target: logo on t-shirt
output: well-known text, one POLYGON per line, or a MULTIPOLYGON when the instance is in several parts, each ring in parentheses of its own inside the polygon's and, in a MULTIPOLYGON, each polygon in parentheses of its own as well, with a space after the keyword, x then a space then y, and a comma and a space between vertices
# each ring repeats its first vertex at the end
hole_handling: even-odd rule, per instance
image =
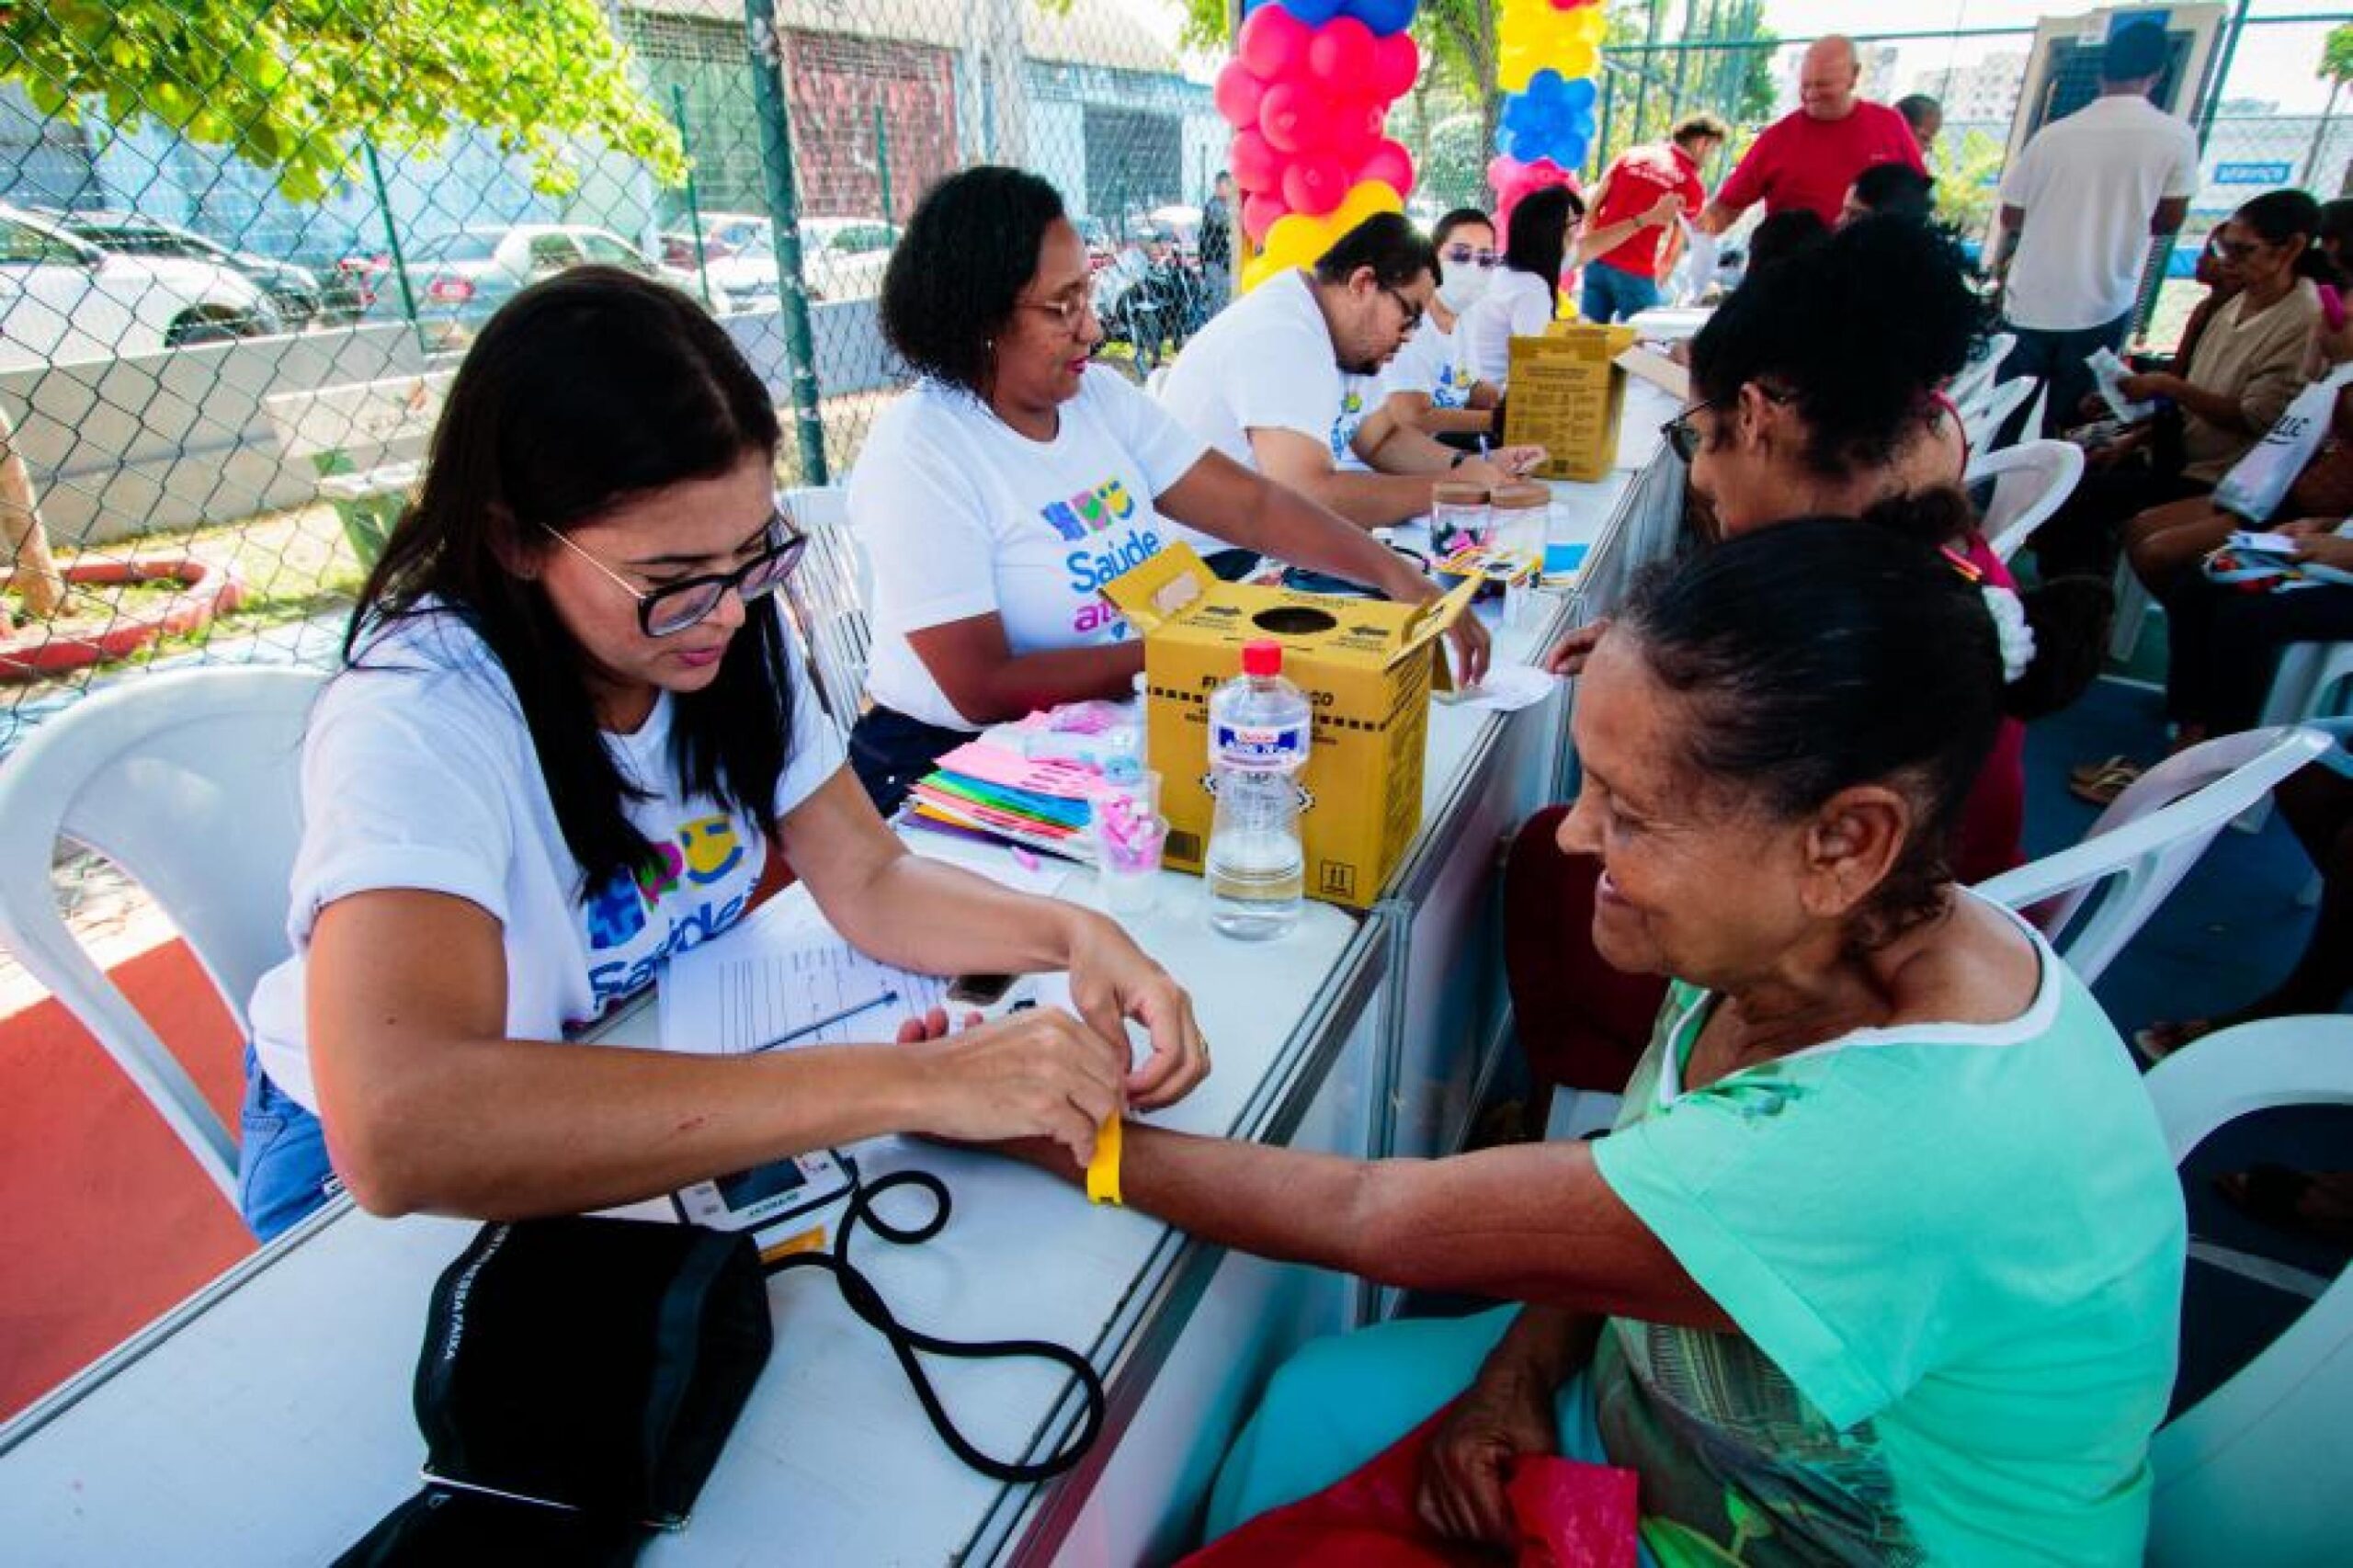
POLYGON ((1453 365, 1446 364, 1441 367, 1431 392, 1434 406, 1443 409, 1459 409, 1466 406, 1469 388, 1453 365))
POLYGON ((674 842, 654 842, 655 863, 613 877, 586 898, 581 915, 593 956, 605 961, 592 962, 589 974, 597 1009, 652 983, 663 960, 727 929, 744 911, 748 886, 727 887, 747 858, 736 822, 725 814, 716 813, 687 821, 676 829, 674 842))
POLYGON ((1102 531, 1133 515, 1136 505, 1119 478, 1114 477, 1065 501, 1051 502, 1041 509, 1041 517, 1065 541, 1084 540, 1089 534, 1102 531))
POLYGON ((1352 386, 1344 391, 1340 410, 1331 428, 1330 442, 1335 461, 1345 460, 1350 453, 1355 437, 1364 416, 1364 399, 1360 389, 1352 386))

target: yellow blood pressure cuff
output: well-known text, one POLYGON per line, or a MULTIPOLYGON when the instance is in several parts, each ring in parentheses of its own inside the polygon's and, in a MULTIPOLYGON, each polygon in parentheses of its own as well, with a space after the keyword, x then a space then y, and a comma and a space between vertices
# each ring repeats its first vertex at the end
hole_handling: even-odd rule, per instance
POLYGON ((1120 1167, 1122 1150, 1122 1122, 1117 1111, 1106 1118, 1099 1130, 1097 1149, 1086 1171, 1086 1189, 1088 1199, 1094 1203, 1124 1206, 1120 1187, 1120 1167))

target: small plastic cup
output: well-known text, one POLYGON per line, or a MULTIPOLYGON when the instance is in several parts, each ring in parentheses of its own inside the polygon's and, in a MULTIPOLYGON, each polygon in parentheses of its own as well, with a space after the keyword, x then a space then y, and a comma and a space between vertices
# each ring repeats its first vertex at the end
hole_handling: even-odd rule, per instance
POLYGON ((1098 877, 1108 912, 1131 915, 1149 910, 1155 901, 1168 829, 1168 822, 1131 795, 1098 798, 1090 820, 1098 877))
POLYGON ((1432 559, 1443 559, 1469 549, 1485 547, 1492 540, 1492 520, 1485 486, 1466 481, 1440 481, 1434 486, 1431 517, 1432 559))

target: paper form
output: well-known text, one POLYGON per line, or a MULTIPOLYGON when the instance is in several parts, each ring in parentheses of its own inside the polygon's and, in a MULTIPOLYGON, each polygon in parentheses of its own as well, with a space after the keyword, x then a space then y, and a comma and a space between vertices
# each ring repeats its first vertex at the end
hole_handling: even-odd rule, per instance
POLYGON ((869 959, 829 928, 803 887, 793 887, 719 938, 672 957, 659 985, 661 1037, 665 1049, 707 1054, 738 1054, 756 1051, 790 1031, 892 992, 897 999, 791 1040, 783 1049, 816 1044, 891 1041, 900 1023, 943 1004, 949 978, 915 973, 869 959))

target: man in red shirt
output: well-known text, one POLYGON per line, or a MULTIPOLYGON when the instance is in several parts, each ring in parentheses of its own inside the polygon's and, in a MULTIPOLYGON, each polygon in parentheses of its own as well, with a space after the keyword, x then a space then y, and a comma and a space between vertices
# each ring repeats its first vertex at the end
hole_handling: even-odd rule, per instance
POLYGON ((1811 208, 1828 226, 1836 227, 1847 192, 1862 171, 1881 162, 1900 162, 1926 175, 1920 150, 1903 117, 1891 108, 1859 97, 1859 62, 1851 40, 1834 34, 1816 40, 1805 52, 1801 74, 1801 108, 1766 129, 1703 213, 1699 226, 1711 234, 1720 234, 1761 199, 1768 215, 1793 208, 1811 208))
POLYGON ((1674 267, 1682 242, 1681 218, 1699 219, 1707 197, 1699 174, 1699 167, 1729 137, 1728 126, 1715 115, 1702 111, 1676 121, 1667 142, 1631 148, 1611 164, 1595 188, 1576 254, 1584 265, 1581 314, 1600 324, 1627 318, 1660 303, 1660 281, 1674 267))

